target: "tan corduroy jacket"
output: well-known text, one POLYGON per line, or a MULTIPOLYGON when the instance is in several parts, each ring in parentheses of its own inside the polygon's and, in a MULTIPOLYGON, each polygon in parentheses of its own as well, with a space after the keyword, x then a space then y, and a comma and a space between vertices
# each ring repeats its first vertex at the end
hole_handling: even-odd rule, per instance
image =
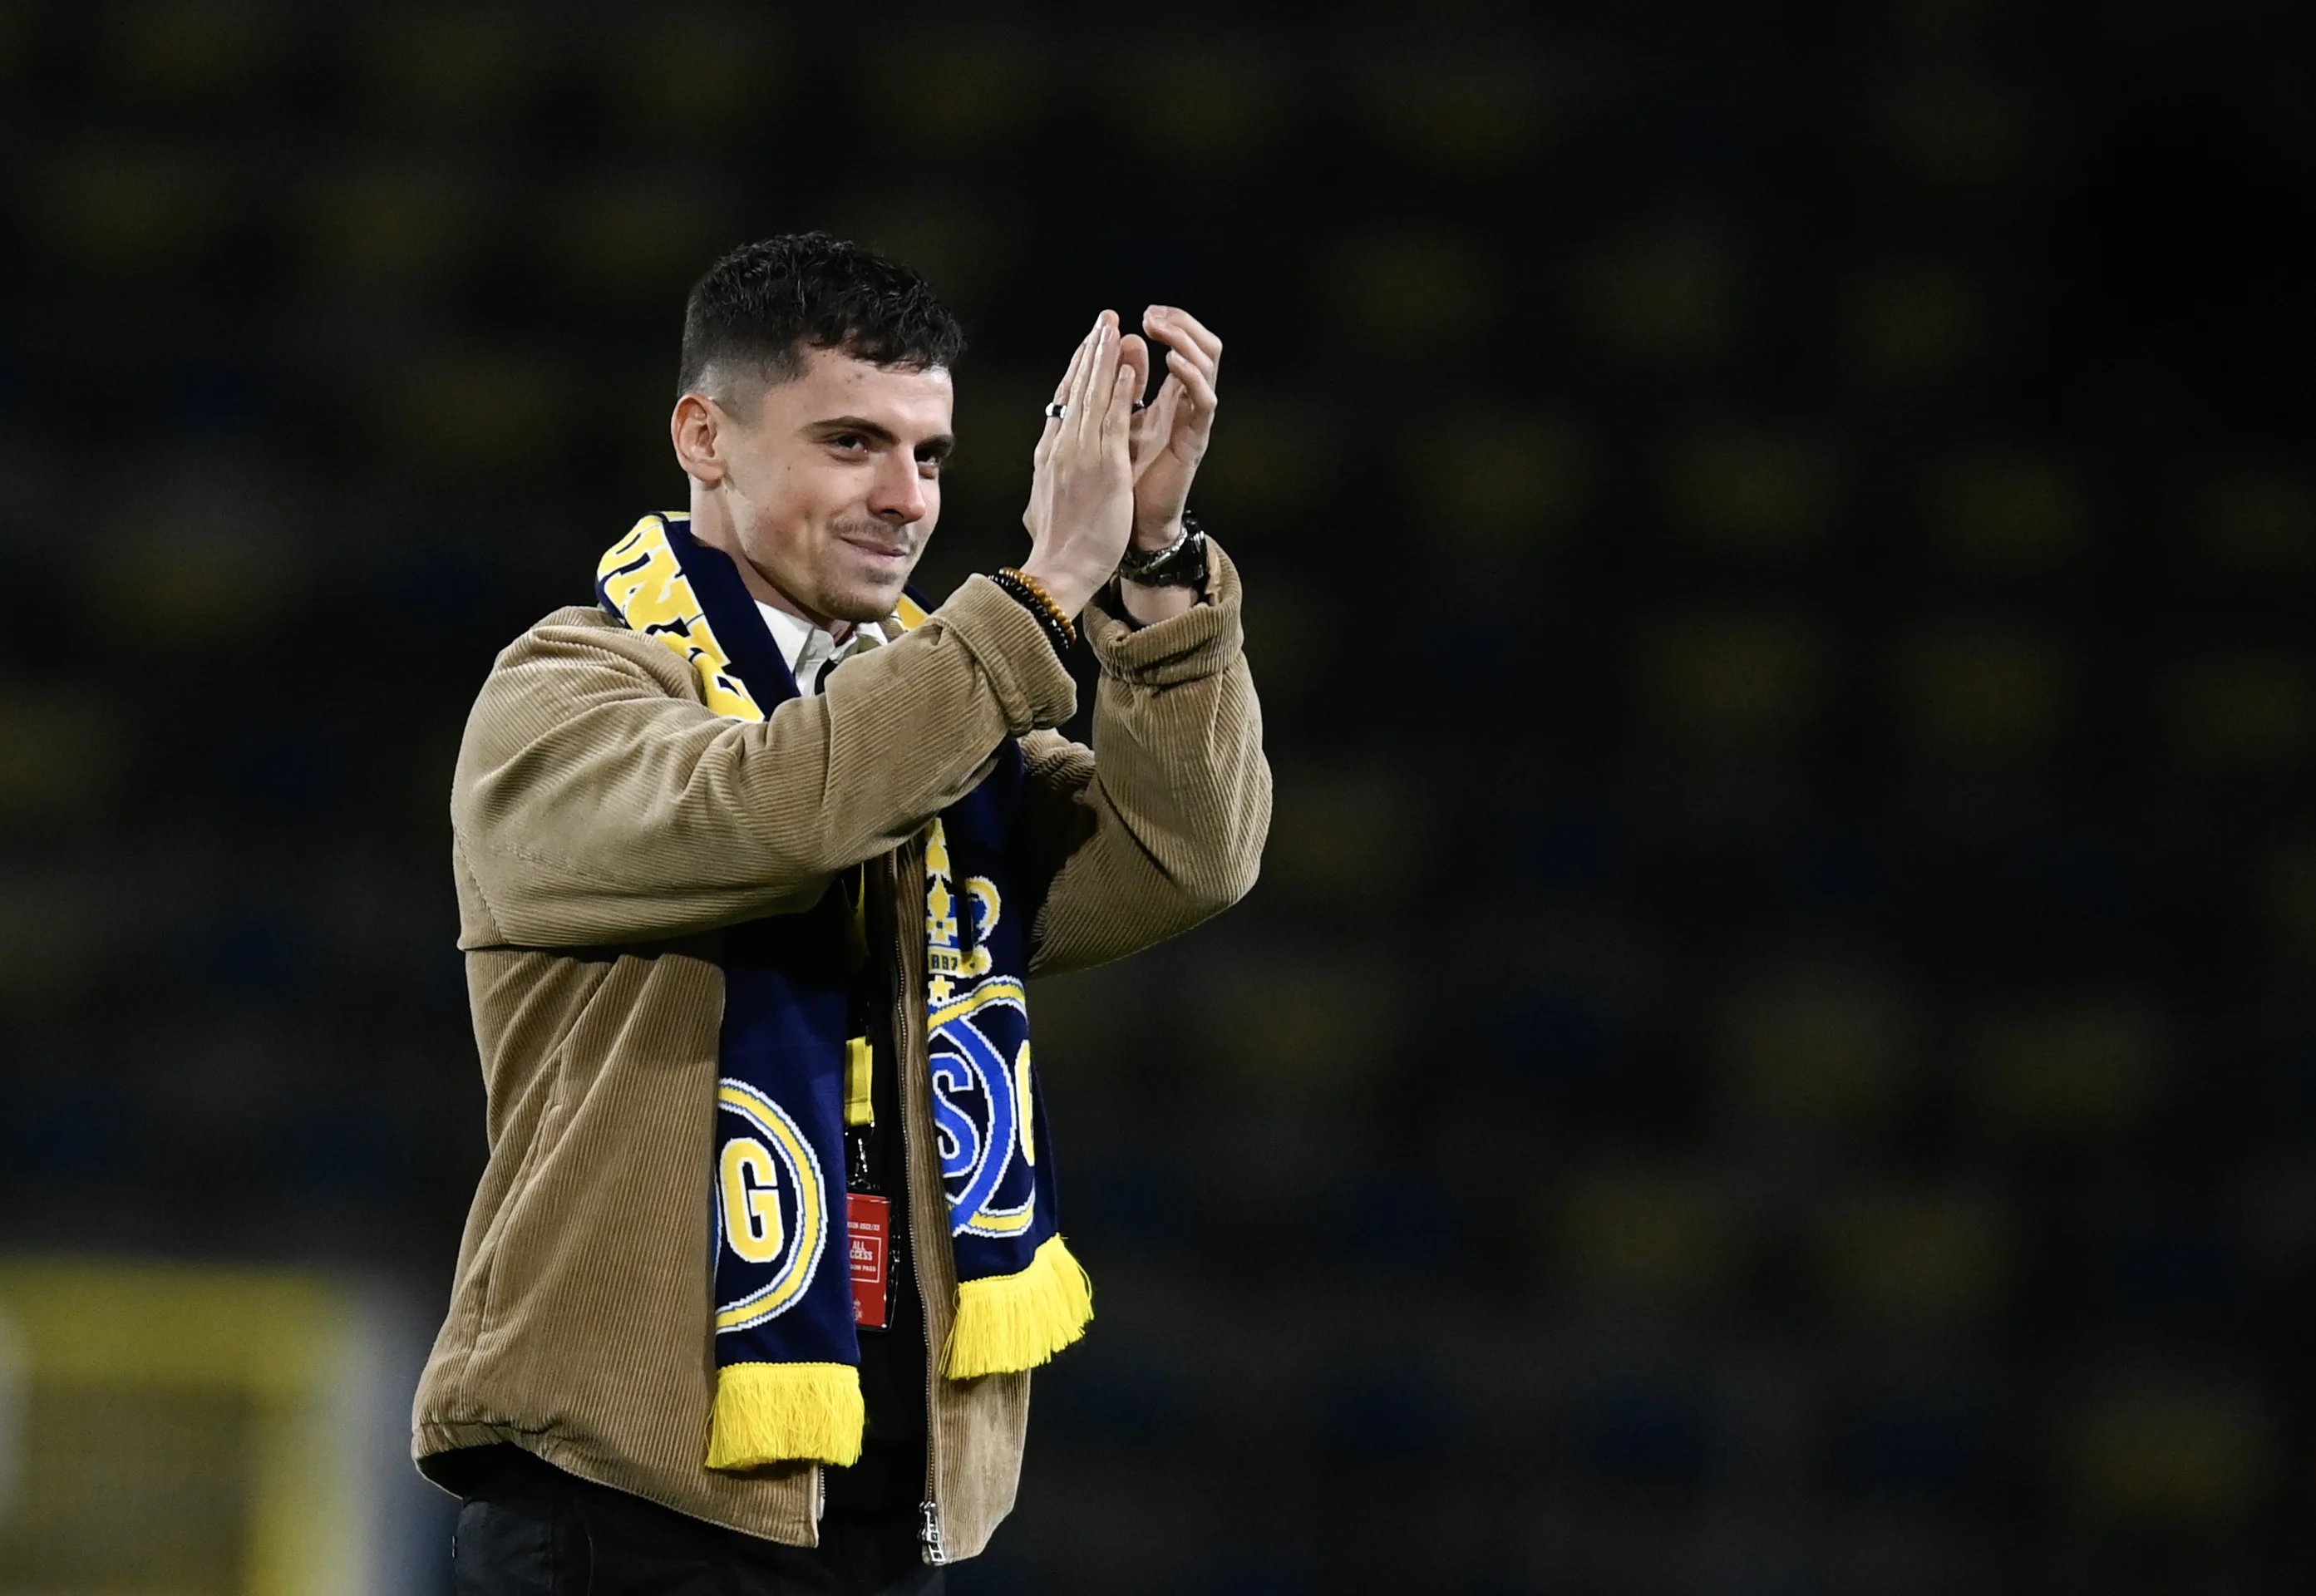
MULTIPOLYGON (((789 1544, 815 1544, 821 1479, 809 1462, 728 1475, 703 1467, 713 1386, 709 1179, 722 985, 717 932, 739 921, 812 907, 837 873, 867 860, 883 923, 922 896, 921 826, 982 780, 1003 738, 1020 738, 1027 763, 1023 827, 1056 871, 1030 947, 1033 975, 1094 966, 1183 931, 1235 901, 1253 883, 1270 809, 1258 707, 1242 651, 1239 579, 1216 548, 1208 604, 1138 631, 1095 608, 1085 620, 1100 667, 1093 754, 1049 730, 1073 712, 1073 685, 1032 615, 985 578, 972 578, 915 630, 845 664, 819 696, 784 701, 761 724, 722 719, 705 708, 692 668, 664 646, 583 608, 552 613, 501 654, 470 716, 453 780, 453 859, 473 1013, 487 1092, 488 1159, 460 1246, 450 1306, 414 1401, 414 1457, 511 1441, 572 1473, 735 1529, 789 1544)), ((975 1555, 1013 1502, 1029 1403, 1027 1374, 950 1382, 929 1370, 929 1469, 936 1560, 975 1555)), ((942 1346, 954 1315, 956 1273, 944 1226, 915 1223, 912 1238, 931 1348, 942 1346)), ((903 1003, 897 1043, 912 1149, 933 1147, 922 1003, 903 1003)), ((913 1214, 946 1211, 930 1155, 908 1170, 913 1214)), ((922 939, 895 936, 895 992, 922 990, 922 939)))

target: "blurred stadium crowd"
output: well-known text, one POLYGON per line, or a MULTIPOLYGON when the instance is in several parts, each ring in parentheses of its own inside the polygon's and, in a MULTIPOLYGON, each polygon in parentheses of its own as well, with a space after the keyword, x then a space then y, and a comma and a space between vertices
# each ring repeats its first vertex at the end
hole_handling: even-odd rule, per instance
POLYGON ((585 600, 595 556, 642 512, 681 503, 664 435, 683 289, 735 239, 824 225, 918 264, 967 319, 958 456, 924 588, 1012 557, 1038 408, 1091 309, 1184 304, 1229 341, 1216 446, 1192 503, 1242 566, 1280 802, 1264 883, 1236 914, 1127 969, 1049 984, 1036 996, 1073 1237, 1099 1288, 1093 1336, 1043 1376, 1020 1511, 959 1592, 2254 1592, 2316 1576, 2310 1328, 2316 1291, 2316 694, 2305 624, 2316 569, 2308 380, 2316 298, 2286 245, 2316 194, 2311 85, 2276 3, 2149 0, 2104 9, 1914 0, 1818 8, 1750 0, 1332 12, 1306 25, 1249 8, 1157 29, 1029 12, 281 4, 0 4, 0 552, 15 584, 0 661, 0 1250, 361 1262, 438 1301, 483 1148, 446 857, 448 770, 466 708, 495 648, 547 608, 585 600))

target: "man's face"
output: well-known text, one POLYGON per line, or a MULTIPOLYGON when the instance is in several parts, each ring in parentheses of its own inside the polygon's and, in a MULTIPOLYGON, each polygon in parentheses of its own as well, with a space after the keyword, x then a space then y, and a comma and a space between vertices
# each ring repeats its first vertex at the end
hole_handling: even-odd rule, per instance
POLYGON ((828 349, 810 349, 801 376, 766 387, 753 383, 732 397, 738 409, 723 408, 717 444, 726 468, 723 486, 739 552, 757 573, 811 618, 824 622, 879 620, 891 613, 938 521, 941 468, 952 448, 952 379, 945 369, 885 368, 828 349))

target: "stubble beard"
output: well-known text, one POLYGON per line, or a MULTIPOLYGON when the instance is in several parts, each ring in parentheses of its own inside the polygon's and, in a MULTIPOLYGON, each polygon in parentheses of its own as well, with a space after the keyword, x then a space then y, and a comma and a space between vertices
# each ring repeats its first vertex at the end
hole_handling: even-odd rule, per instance
POLYGON ((826 591, 821 594, 823 611, 833 620, 858 624, 885 620, 892 611, 909 574, 913 574, 924 545, 924 535, 913 528, 897 531, 885 522, 870 519, 830 522, 827 532, 832 541, 848 548, 853 537, 872 544, 898 544, 907 548, 907 570, 889 590, 865 579, 847 584, 844 591, 826 591))

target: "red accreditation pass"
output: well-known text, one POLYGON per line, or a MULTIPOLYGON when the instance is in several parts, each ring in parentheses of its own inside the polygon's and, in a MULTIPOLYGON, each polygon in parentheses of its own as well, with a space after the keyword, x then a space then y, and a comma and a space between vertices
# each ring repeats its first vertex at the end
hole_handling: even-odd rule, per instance
POLYGON ((886 1197, 847 1193, 847 1206, 850 1260, 856 1323, 864 1328, 885 1329, 887 1322, 888 1270, 890 1249, 890 1202, 886 1197))

